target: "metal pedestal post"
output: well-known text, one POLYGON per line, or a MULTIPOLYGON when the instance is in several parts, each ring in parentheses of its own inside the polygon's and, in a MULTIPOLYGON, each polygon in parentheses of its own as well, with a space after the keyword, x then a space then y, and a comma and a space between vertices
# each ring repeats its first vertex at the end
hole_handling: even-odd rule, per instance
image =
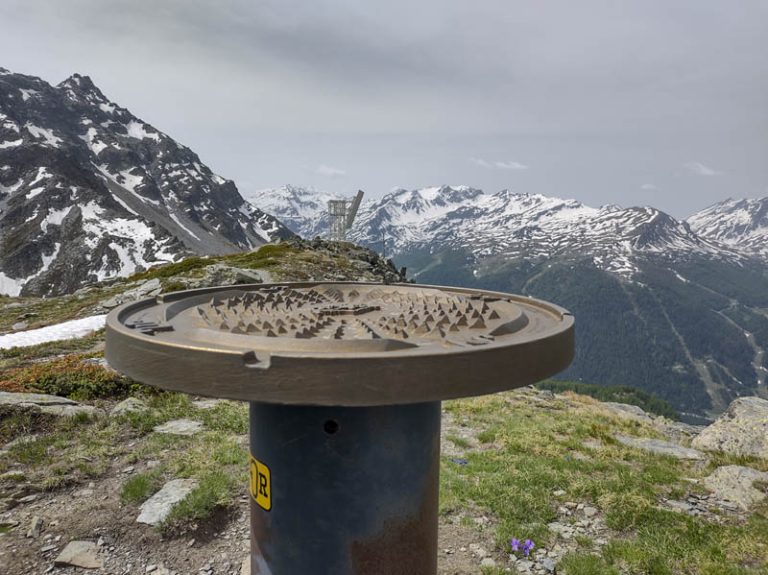
POLYGON ((253 575, 435 575, 437 567, 437 531, 441 402, 406 405, 366 407, 321 407, 250 403, 251 570, 253 575))

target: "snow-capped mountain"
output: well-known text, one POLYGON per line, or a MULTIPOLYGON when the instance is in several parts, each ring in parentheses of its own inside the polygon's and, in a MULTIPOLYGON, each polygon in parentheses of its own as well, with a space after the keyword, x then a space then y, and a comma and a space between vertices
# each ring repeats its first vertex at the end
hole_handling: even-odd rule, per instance
POLYGON ((233 183, 213 173, 192 151, 106 98, 88 77, 75 74, 55 87, 36 77, 12 73, 0 67, 0 294, 58 294, 71 291, 88 282, 130 274, 137 270, 192 254, 221 254, 246 250, 291 233, 276 219, 243 199, 233 183))
MULTIPOLYGON (((373 247, 381 247, 384 241, 388 253, 392 255, 436 247, 468 250, 477 260, 496 255, 533 261, 551 258, 589 255, 599 269, 631 277, 638 267, 632 260, 649 254, 677 258, 699 255, 737 260, 745 256, 732 247, 698 235, 686 224, 652 207, 622 208, 613 204, 594 209, 575 200, 504 190, 492 195, 468 186, 442 186, 414 190, 396 189, 377 200, 364 200, 349 236, 351 240, 373 247)), ((327 200, 340 198, 330 193, 290 186, 262 191, 248 198, 277 216, 300 236, 311 237, 328 233, 327 200)))
POLYGON ((768 197, 759 199, 728 199, 700 211, 687 219, 689 226, 699 235, 733 247, 742 251, 747 251, 768 258, 768 197))
POLYGON ((280 219, 287 227, 304 238, 311 238, 327 235, 329 222, 327 209, 328 201, 341 199, 341 196, 327 192, 287 185, 278 188, 258 190, 244 195, 248 201, 280 219))
MULTIPOLYGON (((577 358, 565 376, 593 383, 632 385, 664 397, 693 420, 696 416, 718 414, 736 395, 768 395, 768 281, 766 261, 734 237, 705 233, 697 220, 680 221, 653 207, 585 206, 577 201, 508 191, 489 194, 467 186, 445 186, 413 190, 397 189, 379 199, 364 201, 349 238, 380 251, 385 250, 420 283, 458 285, 527 294, 554 301, 571 310, 577 319, 577 358)), ((327 234, 325 207, 329 195, 299 188, 283 188, 273 192, 262 192, 258 201, 265 202, 272 196, 271 210, 302 236, 327 234)), ((732 220, 741 221, 740 234, 749 229, 758 247, 761 209, 752 203, 749 224, 741 211, 733 210, 732 220)), ((711 221, 723 223, 725 217, 716 214, 711 221)))
POLYGON ((685 224, 656 209, 648 207, 621 208, 613 205, 596 208, 585 206, 577 201, 504 190, 492 195, 473 188, 444 186, 419 190, 396 190, 377 201, 364 205, 350 236, 362 243, 373 245, 381 242, 382 235, 388 239, 388 250, 394 254, 428 247, 436 242, 448 247, 466 249, 479 259, 497 255, 531 261, 589 255, 598 268, 630 277, 638 268, 632 260, 651 254, 681 258, 695 254, 717 257, 739 258, 738 254, 698 236, 685 224))

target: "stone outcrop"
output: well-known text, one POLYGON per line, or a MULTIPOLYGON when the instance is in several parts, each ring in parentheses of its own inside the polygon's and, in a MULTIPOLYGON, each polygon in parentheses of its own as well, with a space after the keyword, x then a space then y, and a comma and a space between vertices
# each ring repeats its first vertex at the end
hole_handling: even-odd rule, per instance
POLYGON ((51 395, 31 393, 22 393, 0 392, 0 413, 16 410, 27 410, 48 415, 68 417, 84 414, 90 416, 96 416, 102 414, 102 410, 90 405, 82 405, 67 398, 51 395))
POLYGON ((768 459, 768 400, 755 397, 742 397, 733 401, 726 412, 712 424, 703 430, 692 442, 692 446, 697 449, 709 451, 718 451, 741 456, 751 456, 768 459))
POLYGON ((730 465, 717 468, 712 474, 703 480, 703 484, 719 498, 734 503, 746 511, 753 505, 764 499, 768 493, 768 473, 755 470, 751 468, 735 465, 730 465))
POLYGON ((679 459, 688 460, 702 460, 706 459, 705 455, 697 450, 681 446, 675 443, 664 440, 616 435, 616 439, 621 443, 630 447, 647 451, 660 455, 669 456, 679 459))

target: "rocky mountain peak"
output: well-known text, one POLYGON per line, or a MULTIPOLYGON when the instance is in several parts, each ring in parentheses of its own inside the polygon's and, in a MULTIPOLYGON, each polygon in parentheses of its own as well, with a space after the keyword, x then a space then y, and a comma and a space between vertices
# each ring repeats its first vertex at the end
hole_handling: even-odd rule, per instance
POLYGON ((251 249, 271 240, 292 235, 279 221, 244 200, 233 183, 212 172, 192 151, 108 99, 88 77, 75 74, 54 88, 39 78, 9 73, 0 76, 0 294, 57 294, 75 290, 83 284, 123 275, 190 254, 224 254, 251 249))
POLYGON ((693 231, 701 236, 733 247, 760 257, 768 257, 768 197, 752 199, 735 199, 729 198, 696 213, 687 219, 687 223, 693 231))

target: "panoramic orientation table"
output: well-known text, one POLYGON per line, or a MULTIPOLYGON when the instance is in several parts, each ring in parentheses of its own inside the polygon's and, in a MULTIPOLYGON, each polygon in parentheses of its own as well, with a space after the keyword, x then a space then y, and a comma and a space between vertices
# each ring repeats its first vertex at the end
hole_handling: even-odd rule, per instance
POLYGON ((228 286, 171 293, 117 307, 107 318, 106 359, 113 368, 140 382, 174 391, 250 402, 251 574, 256 575, 430 575, 436 574, 441 400, 487 394, 532 384, 565 369, 574 357, 574 318, 562 308, 532 298, 488 291, 424 285, 320 282, 228 286))

